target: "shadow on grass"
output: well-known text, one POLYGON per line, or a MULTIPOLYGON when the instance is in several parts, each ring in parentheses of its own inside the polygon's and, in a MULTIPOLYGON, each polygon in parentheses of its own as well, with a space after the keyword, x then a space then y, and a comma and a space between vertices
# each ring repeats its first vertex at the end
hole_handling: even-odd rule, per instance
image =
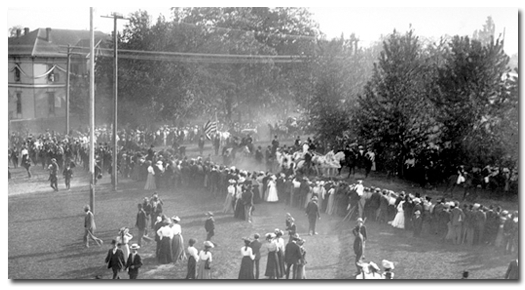
MULTIPOLYGON (((102 265, 100 266, 92 267, 66 272, 59 276, 62 279, 95 279, 97 276, 102 279, 112 279, 112 273, 110 269, 107 269, 108 266, 102 265)), ((128 274, 123 271, 119 273, 123 279, 128 274)))

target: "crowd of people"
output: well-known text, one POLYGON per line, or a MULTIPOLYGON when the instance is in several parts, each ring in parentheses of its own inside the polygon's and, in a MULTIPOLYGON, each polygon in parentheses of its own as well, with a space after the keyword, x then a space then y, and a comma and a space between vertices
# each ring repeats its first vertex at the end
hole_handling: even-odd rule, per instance
MULTIPOLYGON (((311 140, 304 142, 297 139, 293 146, 280 145, 275 137, 263 155, 261 146, 252 151, 255 167, 267 170, 244 170, 231 165, 232 158, 227 157, 233 152, 223 152, 223 164, 212 161, 211 154, 205 157, 190 158, 183 152, 170 147, 155 152, 155 142, 166 145, 168 134, 154 135, 146 134, 139 136, 138 140, 151 145, 148 149, 124 145, 117 158, 121 176, 145 183, 144 189, 150 191, 175 188, 189 188, 200 191, 216 199, 224 199, 222 213, 231 213, 237 219, 252 223, 252 216, 257 204, 282 202, 290 206, 303 209, 308 217, 310 235, 316 235, 316 221, 324 214, 357 221, 354 244, 356 258, 357 276, 379 275, 378 267, 374 262, 365 263, 363 256, 367 237, 364 225, 365 221, 387 224, 399 229, 413 231, 414 237, 428 237, 452 244, 481 245, 496 247, 503 254, 516 254, 518 250, 518 211, 511 212, 495 205, 469 204, 443 198, 434 201, 432 197, 365 186, 361 181, 351 184, 344 180, 323 176, 313 176, 292 166, 276 166, 278 153, 283 154, 301 150, 303 143, 309 144, 309 150, 314 150, 318 144, 311 140), (159 139, 150 136, 164 136, 159 139)), ((150 198, 146 197, 138 206, 136 226, 139 231, 136 244, 129 245, 133 238, 125 227, 120 229, 106 258, 107 267, 113 269, 114 278, 119 278, 118 273, 123 269, 127 269, 131 278, 136 278, 142 262, 138 253, 143 240, 156 242, 155 253, 159 264, 175 263, 187 260, 188 273, 186 279, 212 279, 211 270, 214 228, 213 213, 208 212, 205 228, 208 235, 201 251, 196 250, 196 240, 191 238, 185 250, 179 216, 166 216, 162 200, 155 194, 150 198)), ((260 234, 254 234, 252 238, 243 238, 244 244, 241 248, 241 268, 238 279, 258 279, 261 249, 266 249, 268 259, 265 274, 269 279, 289 278, 291 269, 293 279, 305 279, 306 251, 304 247, 305 240, 297 234, 294 217, 287 216, 286 223, 289 239, 285 245, 283 237, 284 232, 278 229, 264 236, 264 242, 260 242, 260 234)), ((23 163, 39 162, 50 171, 51 188, 58 191, 57 180, 58 172, 62 171, 68 188, 75 164, 81 163, 87 167, 87 143, 80 137, 71 138, 48 132, 35 138, 29 136, 21 143, 14 137, 11 144, 20 144, 10 149, 9 159, 17 166, 20 155, 23 163)), ((111 170, 111 147, 105 143, 98 143, 96 154, 98 175, 111 170)), ((86 211, 86 234, 84 238, 87 247, 91 238, 100 246, 103 242, 94 235, 94 223, 88 207, 86 211)), ((382 264, 385 270, 379 277, 393 278, 394 263, 384 260, 382 264)), ((242 144, 252 143, 248 140, 241 140, 242 144)), ((130 140, 124 134, 121 140, 130 140)))
MULTIPOLYGON (((444 243, 493 246, 501 250, 502 254, 517 254, 518 230, 518 211, 510 213, 498 206, 476 204, 462 204, 441 198, 434 202, 432 197, 365 186, 361 180, 353 184, 338 179, 319 176, 312 177, 287 168, 270 168, 266 171, 248 171, 232 166, 228 167, 214 162, 209 158, 180 158, 165 151, 155 152, 152 147, 143 158, 147 168, 137 180, 146 181, 145 190, 176 187, 195 189, 214 198, 224 199, 223 213, 229 213, 238 219, 252 222, 252 214, 257 204, 281 202, 303 209, 308 217, 310 235, 316 235, 315 223, 324 214, 359 221, 354 232, 354 248, 357 277, 372 277, 393 278, 394 262, 383 261, 385 272, 379 276, 376 263, 364 261, 364 252, 367 236, 364 221, 387 224, 399 229, 412 231, 414 236, 438 239, 444 243), (173 172, 167 174, 171 166, 173 172)), ((188 278, 211 278, 209 270, 212 255, 214 222, 206 224, 207 237, 203 251, 195 251, 195 240, 191 239, 186 253, 182 248, 183 240, 178 217, 169 218, 162 212, 162 202, 156 195, 150 199, 146 198, 142 207, 149 219, 157 242, 157 255, 159 263, 175 263, 188 256, 188 278)), ((286 260, 287 249, 282 240, 282 230, 264 235, 268 252, 268 263, 264 275, 271 279, 278 279, 289 273, 289 269, 285 270, 282 261, 286 260)), ((261 252, 251 246, 259 240, 260 236, 256 234, 253 239, 244 238, 245 245, 241 248, 242 266, 239 275, 240 279, 258 278, 258 258, 261 252)), ((299 246, 303 255, 296 255, 292 277, 304 278, 305 251, 303 239, 293 230, 289 234, 289 242, 299 246)), ((286 148, 274 144, 275 148, 269 147, 269 152, 285 152, 286 148)), ((295 220, 291 216, 287 218, 287 230, 295 227, 295 220)), ((143 236, 147 238, 147 229, 143 228, 143 236)), ((213 213, 208 213, 209 218, 213 219, 213 213)))

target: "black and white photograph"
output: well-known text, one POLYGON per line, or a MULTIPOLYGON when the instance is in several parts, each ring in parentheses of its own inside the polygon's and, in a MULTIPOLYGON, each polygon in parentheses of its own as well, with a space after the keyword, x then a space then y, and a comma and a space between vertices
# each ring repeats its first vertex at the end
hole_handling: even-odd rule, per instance
POLYGON ((163 2, 165 7, 141 7, 89 7, 24 6, 7 8, 8 89, 7 93, 8 123, 3 134, 8 136, 7 223, 7 279, 12 280, 72 280, 109 279, 174 280, 337 280, 353 284, 348 280, 520 280, 519 249, 519 47, 520 9, 502 1, 502 7, 427 7, 390 5, 366 7, 325 6, 321 3, 243 3, 236 7, 219 2, 195 7, 189 2, 163 2))

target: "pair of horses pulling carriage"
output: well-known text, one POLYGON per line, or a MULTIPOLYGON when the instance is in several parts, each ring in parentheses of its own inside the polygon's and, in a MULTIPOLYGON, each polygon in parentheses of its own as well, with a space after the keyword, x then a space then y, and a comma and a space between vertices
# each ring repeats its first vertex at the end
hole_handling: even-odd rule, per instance
POLYGON ((313 151, 303 152, 299 151, 292 154, 286 154, 278 153, 277 160, 279 166, 289 167, 293 161, 296 171, 306 175, 323 175, 332 177, 341 175, 346 166, 348 169, 348 179, 351 175, 355 174, 357 169, 363 169, 365 173, 365 177, 368 177, 373 165, 373 160, 367 156, 350 150, 342 150, 335 153, 331 151, 324 155, 313 151), (307 154, 311 155, 308 158, 307 154))

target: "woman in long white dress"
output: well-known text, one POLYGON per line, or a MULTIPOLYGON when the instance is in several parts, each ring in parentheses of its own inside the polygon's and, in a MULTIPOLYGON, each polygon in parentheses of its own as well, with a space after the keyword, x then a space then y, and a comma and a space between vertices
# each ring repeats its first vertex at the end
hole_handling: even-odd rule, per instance
POLYGON ((330 184, 331 187, 328 191, 329 196, 328 197, 328 201, 327 205, 326 212, 328 215, 333 215, 334 211, 334 201, 336 190, 336 188, 334 184, 330 184))
POLYGON ((130 252, 129 244, 128 244, 133 237, 129 232, 129 228, 122 228, 119 230, 119 234, 116 239, 117 243, 119 243, 124 256, 124 263, 125 265, 129 256, 130 252))
POLYGON ((405 201, 403 200, 398 204, 397 209, 397 213, 393 221, 389 222, 393 227, 397 228, 404 229, 405 220, 404 217, 403 205, 405 201))
POLYGON ((231 213, 233 212, 232 201, 235 196, 236 192, 235 180, 229 180, 230 185, 228 187, 227 191, 228 191, 225 202, 223 206, 223 208, 222 212, 225 213, 231 213))
POLYGON ((310 202, 313 195, 313 188, 310 184, 309 186, 309 190, 306 196, 305 202, 304 205, 305 210, 307 206, 309 202, 310 202))
POLYGON ((147 167, 148 174, 144 190, 156 190, 155 172, 152 166, 152 162, 151 161, 147 161, 148 169, 147 167))
POLYGON ((276 202, 278 201, 278 197, 276 185, 276 179, 275 175, 272 175, 272 176, 268 183, 268 193, 267 202, 276 202))

